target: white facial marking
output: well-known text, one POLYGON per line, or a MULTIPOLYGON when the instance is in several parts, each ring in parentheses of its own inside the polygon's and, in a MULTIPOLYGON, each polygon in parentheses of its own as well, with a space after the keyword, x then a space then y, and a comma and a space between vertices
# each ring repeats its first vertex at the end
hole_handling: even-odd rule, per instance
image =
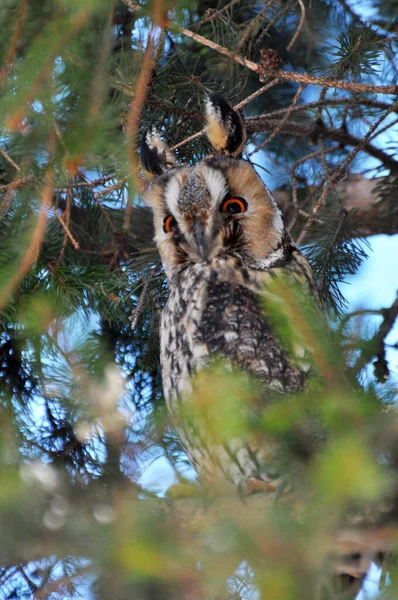
POLYGON ((178 177, 174 175, 167 184, 165 190, 165 202, 171 214, 175 215, 177 211, 177 204, 179 196, 180 190, 180 183, 178 177))
POLYGON ((202 174, 208 188, 210 194, 212 198, 213 202, 217 203, 221 201, 225 196, 227 192, 228 188, 227 182, 223 174, 219 170, 203 165, 201 169, 202 174))

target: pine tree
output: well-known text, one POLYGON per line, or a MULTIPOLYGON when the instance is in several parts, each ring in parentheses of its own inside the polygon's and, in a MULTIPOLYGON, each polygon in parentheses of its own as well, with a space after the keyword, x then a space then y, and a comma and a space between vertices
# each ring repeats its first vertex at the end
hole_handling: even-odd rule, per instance
MULTIPOLYGON (((246 599, 258 594, 271 599, 314 598, 321 588, 324 598, 338 598, 326 561, 335 529, 344 528, 333 549, 344 554, 353 550, 344 537, 351 512, 356 508, 369 526, 378 519, 382 500, 394 498, 397 457, 393 374, 386 358, 387 339, 398 313, 398 302, 377 312, 380 325, 369 334, 369 312, 348 313, 339 283, 356 272, 368 254, 362 238, 377 233, 398 233, 397 91, 398 8, 395 0, 317 0, 221 1, 49 0, 11 0, 1 3, 0 132, 0 342, 1 452, 0 598, 167 598, 246 599), (262 426, 279 440, 287 470, 300 475, 300 519, 289 506, 271 507, 259 515, 226 501, 221 517, 209 499, 167 501, 143 484, 142 474, 154 458, 164 456, 178 481, 185 483, 188 462, 165 416, 159 371, 157 326, 168 291, 153 238, 152 216, 141 200, 145 182, 139 169, 138 145, 143 130, 156 124, 184 162, 197 161, 209 150, 203 132, 202 102, 209 91, 223 92, 245 115, 249 136, 246 156, 272 184, 293 236, 312 264, 333 331, 327 333, 302 300, 278 290, 287 314, 294 308, 302 318, 295 328, 280 331, 287 342, 310 335, 320 341, 315 362, 320 375, 312 392, 263 415, 262 426), (335 438, 333 450, 308 457, 304 424, 315 415, 335 438)), ((365 548, 392 550, 398 536, 392 513, 383 532, 360 537, 365 548)), ((385 597, 396 598, 397 568, 390 560, 385 597)), ((281 306, 269 307, 278 322, 281 306)))

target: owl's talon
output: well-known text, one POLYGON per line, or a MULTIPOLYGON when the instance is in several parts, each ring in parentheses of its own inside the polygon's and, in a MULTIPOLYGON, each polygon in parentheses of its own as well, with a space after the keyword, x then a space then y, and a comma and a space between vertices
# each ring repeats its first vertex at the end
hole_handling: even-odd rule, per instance
POLYGON ((245 479, 238 485, 238 492, 240 496, 246 497, 254 494, 261 493, 267 493, 265 494, 275 493, 278 489, 277 483, 267 482, 263 480, 253 477, 245 479))

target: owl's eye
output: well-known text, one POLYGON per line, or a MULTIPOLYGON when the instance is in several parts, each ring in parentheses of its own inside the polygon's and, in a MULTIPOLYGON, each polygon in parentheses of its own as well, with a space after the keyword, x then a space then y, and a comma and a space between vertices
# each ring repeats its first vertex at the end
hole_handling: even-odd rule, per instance
POLYGON ((247 202, 243 198, 237 197, 232 197, 224 200, 220 206, 220 211, 231 214, 235 214, 245 212, 247 209, 247 202))
POLYGON ((169 216, 166 216, 163 222, 163 229, 165 233, 170 233, 175 226, 176 226, 176 222, 175 218, 171 215, 167 215, 169 216))

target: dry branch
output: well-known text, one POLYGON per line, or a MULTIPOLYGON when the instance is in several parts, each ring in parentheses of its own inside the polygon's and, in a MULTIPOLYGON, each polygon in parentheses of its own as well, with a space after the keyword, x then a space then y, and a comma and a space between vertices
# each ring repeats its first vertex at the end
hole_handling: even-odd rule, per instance
MULTIPOLYGON (((279 133, 297 136, 301 138, 314 139, 320 137, 341 143, 348 146, 357 146, 364 141, 343 129, 331 128, 323 127, 320 129, 316 121, 305 123, 293 121, 287 121, 281 128, 279 133)), ((248 133, 255 133, 271 131, 280 126, 280 120, 261 117, 257 117, 246 120, 248 133)), ((388 168, 392 169, 397 167, 398 163, 394 158, 379 148, 366 141, 361 148, 370 155, 378 159, 388 168)))
POLYGON ((229 58, 237 62, 250 70, 259 74, 261 78, 268 76, 275 76, 282 80, 296 82, 306 84, 312 84, 324 86, 330 88, 342 89, 362 93, 360 92, 372 93, 389 94, 398 95, 398 85, 379 86, 349 82, 345 82, 333 79, 311 76, 307 74, 303 74, 285 71, 281 69, 267 69, 263 66, 247 59, 208 39, 185 28, 180 28, 179 31, 184 35, 207 47, 208 47, 229 58))

